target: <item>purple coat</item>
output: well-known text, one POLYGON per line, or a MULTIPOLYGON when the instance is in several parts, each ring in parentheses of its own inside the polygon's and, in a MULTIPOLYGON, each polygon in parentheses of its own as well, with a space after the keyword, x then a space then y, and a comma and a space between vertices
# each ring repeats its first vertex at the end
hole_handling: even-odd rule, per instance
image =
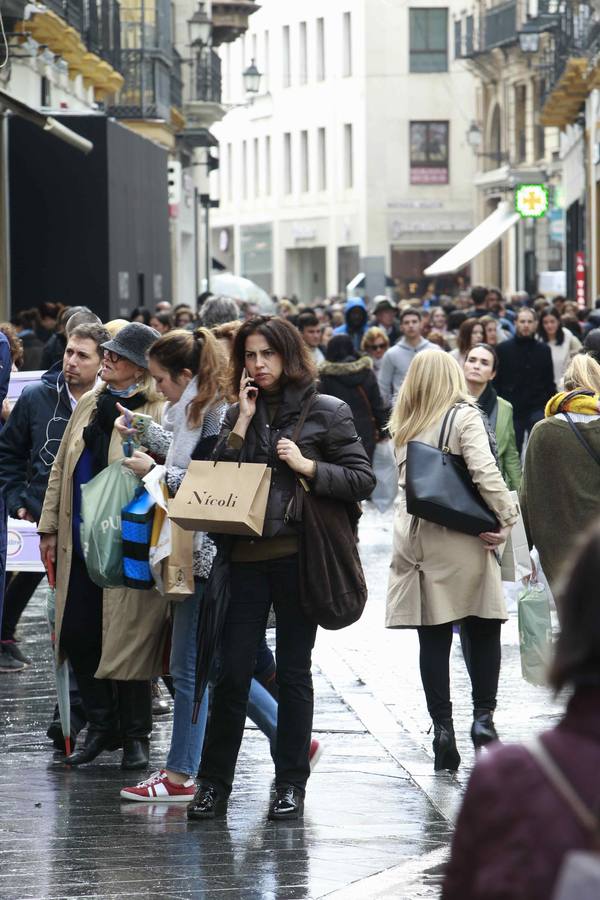
MULTIPOLYGON (((565 853, 570 849, 590 849, 589 837, 527 750, 517 745, 496 747, 483 757, 473 770, 458 819, 441 900, 549 900, 565 853)), ((565 717, 558 726, 542 735, 544 744, 586 804, 600 811, 600 687, 585 687, 578 690, 569 703, 565 717)))

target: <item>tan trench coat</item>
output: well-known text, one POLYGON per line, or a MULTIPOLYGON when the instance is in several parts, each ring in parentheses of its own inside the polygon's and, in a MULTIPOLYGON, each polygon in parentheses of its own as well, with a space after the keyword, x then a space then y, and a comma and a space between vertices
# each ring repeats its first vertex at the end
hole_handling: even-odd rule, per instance
MULTIPOLYGON (((142 591, 124 588, 103 589, 102 655, 95 677, 122 680, 145 680, 162 673, 165 645, 168 635, 169 605, 156 590, 142 591)), ((52 468, 38 529, 39 534, 57 534, 56 597, 56 648, 60 647, 60 632, 65 608, 73 549, 71 520, 73 500, 73 474, 84 447, 82 430, 90 421, 96 405, 96 391, 91 391, 83 396, 77 405, 66 429, 55 461, 52 468)), ((109 449, 109 464, 123 457, 120 434, 114 429, 109 449)), ((145 404, 136 411, 150 415, 159 422, 163 404, 154 402, 145 404)))
MULTIPOLYGON (((386 627, 410 627, 440 624, 461 619, 470 615, 505 620, 507 615, 501 583, 500 567, 494 553, 485 550, 479 538, 457 532, 409 515, 406 508, 405 490, 406 446, 396 451, 400 474, 399 481, 400 488, 395 508, 393 551, 388 587, 386 611, 386 627)), ((471 407, 461 407, 457 413, 450 438, 450 451, 455 454, 462 454, 473 479, 486 503, 493 510, 502 526, 511 525, 517 520, 518 514, 489 447, 488 437, 479 412, 471 407)), ((442 421, 442 416, 438 423, 414 439, 437 447, 442 421)))

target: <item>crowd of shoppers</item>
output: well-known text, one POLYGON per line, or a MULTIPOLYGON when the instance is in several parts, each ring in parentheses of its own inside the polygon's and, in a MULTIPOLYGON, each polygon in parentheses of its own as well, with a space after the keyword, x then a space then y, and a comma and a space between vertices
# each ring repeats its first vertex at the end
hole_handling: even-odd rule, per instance
MULTIPOLYGON (((593 614, 583 604, 597 533, 583 550, 568 591, 559 590, 582 535, 597 516, 595 499, 600 475, 600 347, 598 322, 563 298, 516 298, 507 304, 498 290, 477 287, 454 302, 430 294, 424 303, 353 297, 345 304, 321 300, 308 307, 280 300, 278 316, 259 316, 227 297, 206 296, 198 310, 186 305, 134 309, 130 318, 102 325, 91 309, 48 304, 19 314, 13 326, 0 326, 0 374, 22 366, 48 370, 5 412, 0 441, 0 492, 9 515, 38 525, 42 558, 57 573, 56 642, 58 659, 68 659, 79 690, 81 710, 72 737, 88 721, 87 737, 64 761, 73 767, 92 763, 100 753, 121 748, 123 769, 147 769, 152 725, 151 679, 165 674, 165 659, 174 685, 173 729, 164 768, 120 792, 124 800, 186 801, 190 820, 207 820, 226 811, 248 710, 268 736, 275 767, 275 792, 268 818, 292 821, 302 815, 307 781, 319 747, 312 737, 313 699, 311 657, 317 626, 302 611, 298 561, 300 536, 288 513, 299 483, 318 497, 349 505, 369 498, 376 482, 371 465, 378 443, 392 441, 398 482, 385 625, 416 630, 425 703, 432 721, 434 770, 454 772, 460 765, 461 736, 455 734, 449 678, 449 658, 455 624, 459 624, 472 693, 471 742, 476 749, 498 741, 494 718, 501 667, 499 634, 507 613, 498 563, 519 510, 511 491, 518 491, 526 533, 556 594, 562 630, 553 676, 553 685, 576 687, 564 724, 542 740, 583 792, 586 782, 567 766, 567 751, 589 718, 597 682, 593 614), (218 459, 268 464, 271 475, 263 535, 217 542, 229 583, 229 601, 209 690, 193 718, 198 628, 217 546, 206 533, 193 533, 194 591, 175 604, 154 590, 97 586, 89 575, 80 535, 82 487, 115 462, 144 480, 159 466, 168 495, 175 496, 192 460, 218 459), (474 536, 407 511, 408 448, 413 441, 458 457, 498 525, 474 536), (275 659, 264 640, 271 609, 275 610, 275 659), (134 438, 143 446, 124 459, 122 444, 134 438), (308 413, 299 436, 293 433, 304 410, 308 413)), ((448 897, 492 896, 493 832, 501 818, 512 830, 524 782, 501 798, 502 773, 518 764, 537 792, 549 789, 526 750, 498 749, 476 768, 459 822, 445 890, 448 897), (497 796, 498 810, 480 809, 480 796, 497 796)), ((0 671, 11 674, 32 663, 15 639, 18 621, 42 575, 15 572, 3 595, 0 671)), ((581 840, 575 829, 559 840, 543 891, 522 896, 547 896, 562 854, 581 840)))

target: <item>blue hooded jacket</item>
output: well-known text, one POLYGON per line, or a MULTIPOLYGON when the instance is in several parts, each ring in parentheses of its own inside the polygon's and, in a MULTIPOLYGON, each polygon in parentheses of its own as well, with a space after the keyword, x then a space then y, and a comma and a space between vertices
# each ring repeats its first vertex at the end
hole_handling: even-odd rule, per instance
POLYGON ((368 314, 365 302, 362 298, 358 297, 348 301, 345 308, 345 318, 346 320, 344 324, 334 329, 334 334, 346 334, 351 337, 355 350, 359 352, 363 336, 368 329, 368 314), (363 312, 362 321, 359 327, 350 328, 348 322, 349 312, 354 309, 359 309, 363 312))

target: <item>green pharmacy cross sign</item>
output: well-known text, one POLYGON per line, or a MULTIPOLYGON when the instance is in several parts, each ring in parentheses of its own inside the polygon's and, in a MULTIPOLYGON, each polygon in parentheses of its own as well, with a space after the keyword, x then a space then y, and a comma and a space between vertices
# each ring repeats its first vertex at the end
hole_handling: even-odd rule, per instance
POLYGON ((549 193, 548 189, 545 185, 537 184, 520 184, 515 191, 515 211, 523 218, 540 218, 544 216, 548 210, 549 206, 549 193))

